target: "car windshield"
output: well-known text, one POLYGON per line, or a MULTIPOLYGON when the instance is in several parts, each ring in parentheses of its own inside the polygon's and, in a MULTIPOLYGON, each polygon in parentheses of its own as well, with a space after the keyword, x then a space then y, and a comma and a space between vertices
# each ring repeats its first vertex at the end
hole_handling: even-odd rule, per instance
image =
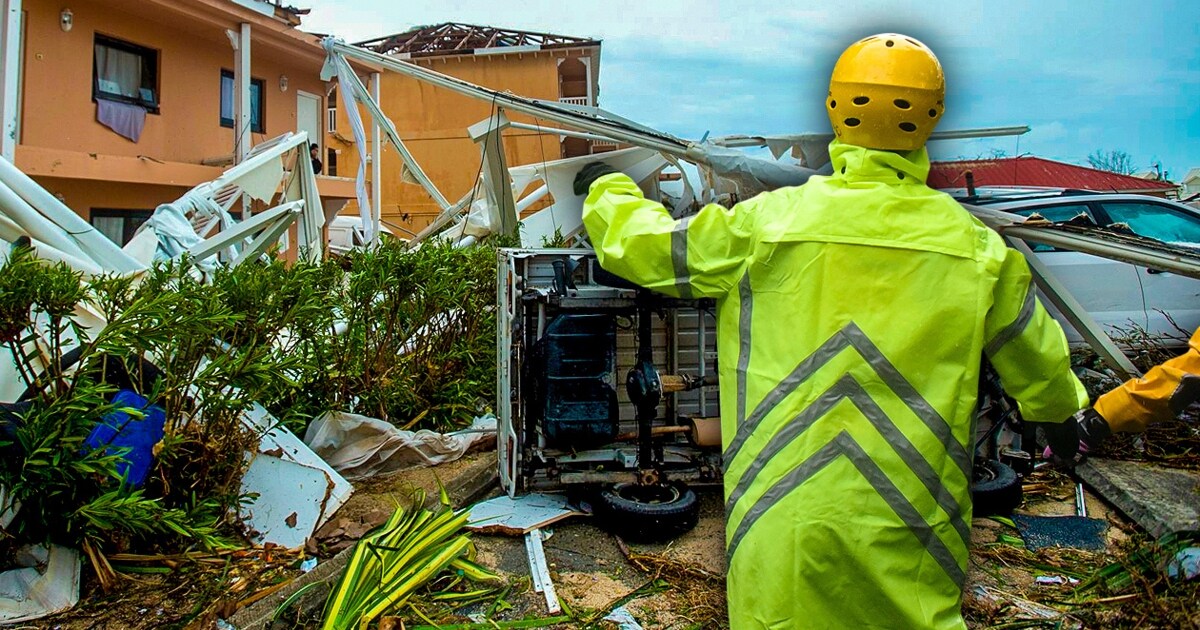
MULTIPOLYGON (((1082 214, 1086 216, 1091 220, 1086 204, 1066 204, 1062 205, 1028 208, 1016 208, 1011 210, 1012 213, 1027 217, 1036 214, 1051 222, 1061 222, 1068 221, 1082 214)), ((1036 252, 1061 251, 1051 246, 1040 243, 1030 242, 1031 249, 1036 252)))
POLYGON ((1200 245, 1200 219, 1162 205, 1147 203, 1129 202, 1127 203, 1105 203, 1104 208, 1112 222, 1125 224, 1136 234, 1168 243, 1184 244, 1193 246, 1200 245))
POLYGON ((1035 213, 1049 221, 1054 222, 1063 222, 1072 219, 1081 214, 1087 215, 1088 211, 1088 207, 1084 204, 1067 204, 1065 205, 1048 206, 1029 208, 1019 208, 1011 210, 1013 213, 1028 217, 1035 213))

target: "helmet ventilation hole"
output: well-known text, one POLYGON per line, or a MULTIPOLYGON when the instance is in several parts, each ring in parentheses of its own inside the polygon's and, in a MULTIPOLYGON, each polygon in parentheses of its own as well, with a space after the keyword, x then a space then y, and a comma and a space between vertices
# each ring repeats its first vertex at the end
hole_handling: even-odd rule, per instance
POLYGON ((870 98, 866 96, 858 96, 853 99, 853 103, 856 105, 865 105, 870 102, 870 98))
POLYGON ((914 45, 919 47, 922 45, 918 43, 918 42, 914 40, 909 38, 905 38, 908 42, 914 45))
POLYGON ((894 105, 898 108, 903 110, 907 110, 911 108, 911 104, 907 100, 901 99, 894 99, 894 105))
POLYGON ((844 124, 849 127, 854 127, 858 126, 861 122, 858 118, 847 118, 844 120, 844 124))
POLYGON ((889 47, 893 47, 894 45, 894 41, 890 40, 887 40, 886 42, 886 46, 889 47))
POLYGON ((902 122, 898 125, 901 130, 908 132, 914 132, 917 130, 917 126, 910 122, 902 122))
POLYGON ((937 118, 937 113, 936 109, 931 109, 928 111, 929 117, 933 118, 937 118))
POLYGON ((831 109, 836 108, 837 102, 836 104, 836 100, 831 100, 830 103, 830 107, 831 109))

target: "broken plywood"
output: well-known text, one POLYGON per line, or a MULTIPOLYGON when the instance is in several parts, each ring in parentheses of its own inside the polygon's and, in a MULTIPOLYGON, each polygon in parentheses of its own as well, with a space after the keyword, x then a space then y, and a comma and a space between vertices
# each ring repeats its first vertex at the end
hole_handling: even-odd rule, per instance
POLYGON ((1091 459, 1080 464, 1076 470, 1078 476, 1104 498, 1157 538, 1179 532, 1200 532, 1200 474, 1181 470, 1168 469, 1146 463, 1100 459, 1091 459))

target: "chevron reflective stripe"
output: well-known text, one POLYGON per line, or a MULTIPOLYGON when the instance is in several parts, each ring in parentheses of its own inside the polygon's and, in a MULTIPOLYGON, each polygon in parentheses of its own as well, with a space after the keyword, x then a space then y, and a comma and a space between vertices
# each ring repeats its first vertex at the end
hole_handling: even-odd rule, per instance
POLYGON ((1034 313, 1036 305, 1035 290, 1032 283, 1028 288, 1021 308, 1013 322, 1004 328, 985 346, 984 353, 991 357, 1005 345, 1023 332, 1028 325, 1034 313))
POLYGON ((753 297, 750 281, 749 273, 745 273, 739 285, 740 306, 739 311, 739 351, 737 369, 736 396, 736 410, 737 426, 742 426, 746 414, 747 376, 751 350, 751 341, 753 297))
POLYGON ((692 292, 690 284, 690 273, 688 265, 688 253, 687 232, 691 216, 680 219, 671 232, 671 257, 675 278, 675 287, 680 298, 687 299, 692 298, 692 292))
POLYGON ((753 525, 782 499, 840 456, 846 456, 907 527, 952 581, 961 589, 965 581, 965 574, 958 561, 917 510, 856 441, 847 432, 842 431, 831 441, 787 474, 763 494, 747 512, 735 530, 729 544, 728 557, 731 563, 738 548, 753 525))
POLYGON ((969 546, 970 534, 961 505, 945 485, 937 473, 916 447, 873 400, 862 386, 853 376, 846 374, 810 405, 773 435, 769 441, 739 478, 726 503, 726 514, 731 513, 736 504, 754 483, 758 475, 772 459, 844 399, 850 401, 885 439, 895 452, 914 474, 948 516, 952 526, 962 539, 964 547, 969 546))
POLYGON ((723 456, 723 469, 727 473, 732 462, 763 419, 785 398, 793 392, 804 382, 841 352, 852 346, 895 394, 930 430, 944 447, 949 457, 966 477, 970 477, 972 465, 971 457, 964 445, 955 438, 948 422, 920 394, 870 340, 856 324, 850 323, 832 336, 808 357, 801 361, 794 370, 769 392, 744 421, 739 423, 735 435, 723 456))

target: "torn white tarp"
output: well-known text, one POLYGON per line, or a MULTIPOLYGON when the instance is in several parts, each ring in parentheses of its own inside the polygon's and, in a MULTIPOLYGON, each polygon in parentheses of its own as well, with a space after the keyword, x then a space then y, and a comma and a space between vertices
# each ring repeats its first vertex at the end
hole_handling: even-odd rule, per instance
POLYGON ((78 551, 56 545, 44 546, 25 546, 15 553, 16 567, 0 572, 0 624, 11 624, 33 620, 72 608, 78 602, 81 570, 81 560, 78 551))
MULTIPOLYGON (((329 81, 336 77, 343 109, 347 114, 359 153, 359 169, 356 180, 356 194, 363 226, 373 226, 365 183, 365 170, 367 162, 367 147, 363 121, 356 104, 361 103, 368 111, 375 124, 396 149, 404 165, 402 180, 420 184, 443 211, 451 206, 442 193, 426 175, 401 139, 393 123, 383 112, 379 104, 375 102, 345 57, 334 51, 336 45, 343 42, 334 38, 326 38, 323 43, 328 55, 321 72, 322 80, 329 81)), ((367 229, 368 243, 374 239, 373 227, 367 229)))
MULTIPOLYGON (((374 238, 373 221, 370 215, 371 207, 366 184, 366 171, 368 160, 366 136, 362 117, 357 106, 357 95, 351 78, 357 78, 348 64, 341 60, 341 62, 327 62, 327 66, 333 67, 338 83, 338 93, 342 110, 346 112, 359 156, 359 164, 357 172, 355 189, 359 212, 364 231, 364 242, 371 242, 374 238)), ((327 80, 333 77, 323 77, 327 80)))
POLYGON ((798 165, 752 157, 743 151, 721 147, 714 144, 705 144, 704 149, 709 159, 708 169, 715 175, 735 185, 737 190, 729 191, 710 183, 710 187, 716 188, 720 192, 736 192, 740 198, 746 199, 765 191, 787 186, 797 186, 805 183, 818 171, 798 165))
POLYGON ((411 431, 402 430, 385 421, 360 415, 342 412, 329 412, 311 422, 305 434, 304 442, 340 473, 351 479, 355 479, 393 472, 419 466, 430 466, 460 459, 473 445, 494 437, 497 424, 496 418, 490 414, 478 418, 465 430, 446 434, 442 434, 427 430, 411 431))
POLYGON ((650 198, 657 192, 657 174, 669 163, 659 153, 643 148, 631 148, 597 155, 590 155, 516 167, 509 169, 515 184, 515 193, 519 194, 538 178, 544 181, 554 201, 553 205, 538 211, 522 221, 521 236, 522 244, 527 247, 541 247, 558 233, 568 239, 582 231, 582 206, 585 195, 575 195, 573 188, 575 175, 583 165, 596 161, 602 161, 633 178, 650 198))

